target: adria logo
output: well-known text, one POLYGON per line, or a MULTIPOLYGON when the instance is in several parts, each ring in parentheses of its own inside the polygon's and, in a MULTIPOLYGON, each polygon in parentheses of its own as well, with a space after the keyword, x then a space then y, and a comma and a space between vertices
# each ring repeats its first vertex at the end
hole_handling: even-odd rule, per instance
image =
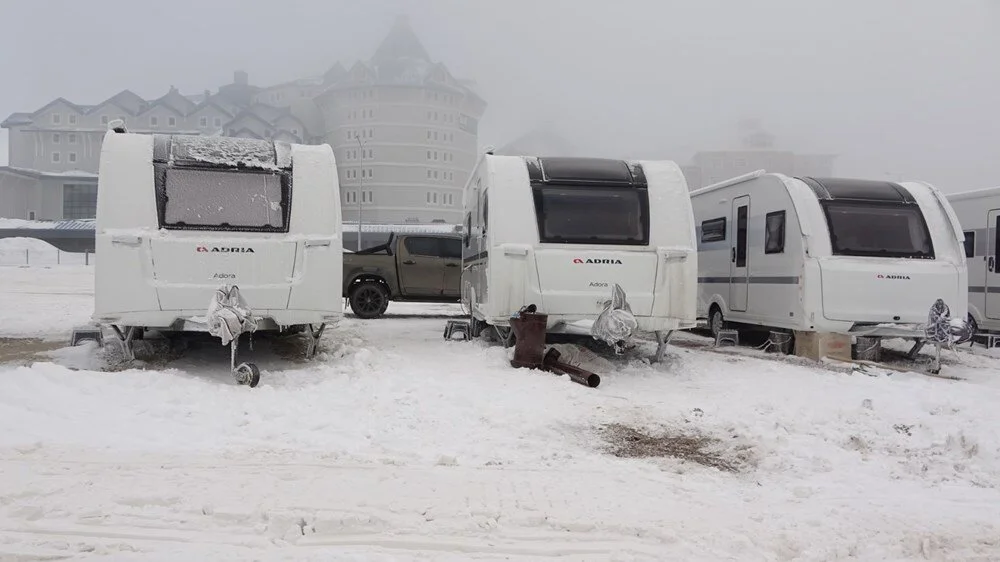
POLYGON ((574 264, 580 264, 584 263, 589 264, 598 264, 615 265, 613 264, 621 265, 622 261, 618 259, 595 259, 589 258, 585 260, 576 257, 573 261, 574 264))
POLYGON ((906 275, 889 275, 877 274, 877 279, 883 279, 906 280, 910 280, 910 277, 906 275))
POLYGON ((195 252, 226 253, 255 253, 252 247, 212 247, 210 248, 202 246, 198 246, 195 252))

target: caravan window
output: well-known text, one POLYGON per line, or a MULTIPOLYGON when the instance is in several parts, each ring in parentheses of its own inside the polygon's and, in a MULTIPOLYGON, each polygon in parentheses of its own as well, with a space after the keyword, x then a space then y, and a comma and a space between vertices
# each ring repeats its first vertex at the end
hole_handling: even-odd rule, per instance
POLYGON ((648 195, 646 189, 606 187, 572 186, 540 186, 533 189, 536 216, 540 242, 547 243, 648 245, 649 237, 648 195))
POLYGON ((935 254, 927 226, 919 207, 914 204, 889 204, 866 201, 843 201, 834 200, 822 202, 829 229, 834 255, 933 259, 935 254))
POLYGON ((769 213, 765 216, 765 254, 783 253, 785 241, 785 210, 769 213))
POLYGON ((701 242, 707 242, 722 241, 726 239, 726 220, 725 216, 720 218, 707 220, 702 222, 701 227, 701 242))
POLYGON ((975 256, 975 231, 964 231, 964 243, 965 255, 967 258, 971 258, 975 256))
POLYGON ((166 168, 163 186, 162 224, 165 228, 206 230, 288 232, 287 215, 289 207, 289 187, 283 176, 272 173, 238 172, 196 168, 171 168, 166 168))

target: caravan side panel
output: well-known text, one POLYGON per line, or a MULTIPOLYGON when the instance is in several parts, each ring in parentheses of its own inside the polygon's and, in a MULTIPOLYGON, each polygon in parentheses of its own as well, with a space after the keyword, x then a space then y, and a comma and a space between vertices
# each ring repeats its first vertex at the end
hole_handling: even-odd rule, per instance
POLYGON ((143 135, 125 135, 109 132, 105 136, 101 154, 99 183, 96 214, 95 319, 116 318, 119 314, 159 310, 158 298, 152 284, 150 236, 156 233, 158 224, 153 190, 151 186, 153 174, 153 136, 143 135))
POLYGON ((695 194, 692 198, 697 222, 699 258, 698 290, 698 316, 706 318, 712 306, 718 306, 726 320, 748 324, 796 329, 804 322, 805 247, 803 222, 797 204, 779 175, 769 174, 728 186, 695 194), (742 208, 746 216, 745 248, 739 251, 744 260, 738 270, 734 261, 738 250, 737 218, 742 208), (739 306, 735 306, 732 294, 740 292, 739 306), (768 233, 768 222, 772 222, 772 233, 768 233))
POLYGON ((343 251, 339 183, 334 154, 329 145, 309 146, 295 145, 292 152, 294 195, 290 220, 293 236, 300 238, 296 255, 292 286, 288 302, 289 311, 318 311, 338 316, 342 314, 343 302, 338 288, 343 277, 343 251))
POLYGON ((530 180, 524 160, 519 157, 497 156, 487 156, 485 163, 486 168, 483 194, 488 202, 488 214, 485 218, 487 250, 489 254, 487 273, 488 297, 486 310, 491 322, 504 322, 525 303, 535 303, 541 311, 547 309, 540 290, 535 257, 535 245, 537 241, 537 228, 534 217, 534 203, 531 195, 530 180))
POLYGON ((694 327, 697 323, 698 259, 694 214, 686 181, 680 168, 672 161, 641 161, 641 165, 648 183, 651 214, 660 209, 663 214, 654 214, 650 226, 650 241, 656 244, 657 269, 651 317, 671 319, 670 325, 654 327, 658 329, 682 329, 694 327))
POLYGON ((966 259, 968 282, 968 314, 973 317, 981 330, 995 331, 1000 330, 1000 265, 997 258, 1000 251, 996 242, 1000 224, 1000 188, 989 188, 956 194, 947 197, 961 225, 963 232, 963 243, 966 259))

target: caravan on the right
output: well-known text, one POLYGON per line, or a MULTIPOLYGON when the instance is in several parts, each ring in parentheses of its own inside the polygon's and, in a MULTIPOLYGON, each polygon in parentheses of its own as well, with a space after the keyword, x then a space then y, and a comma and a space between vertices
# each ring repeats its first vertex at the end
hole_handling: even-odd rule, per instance
POLYGON ((807 334, 836 334, 879 344, 882 338, 900 338, 924 341, 930 310, 940 298, 950 309, 951 318, 966 319, 968 298, 967 273, 962 227, 948 201, 934 186, 921 182, 897 182, 831 178, 793 177, 761 170, 691 192, 698 237, 698 313, 716 335, 726 324, 794 333, 798 339, 807 334))
POLYGON ((1000 332, 1000 187, 988 188, 948 195, 948 199, 958 217, 964 231, 964 250, 968 265, 968 302, 969 321, 977 331, 1000 332))

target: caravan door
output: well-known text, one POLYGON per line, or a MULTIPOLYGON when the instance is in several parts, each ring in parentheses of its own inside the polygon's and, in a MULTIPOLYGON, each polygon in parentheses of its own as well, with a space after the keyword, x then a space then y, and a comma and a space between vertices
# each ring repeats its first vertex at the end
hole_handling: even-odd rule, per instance
POLYGON ((1000 319, 1000 258, 1000 219, 1000 208, 988 211, 987 234, 986 276, 985 285, 985 317, 992 319, 1000 319))
POLYGON ((749 278, 748 257, 748 229, 750 200, 749 196, 740 196, 733 199, 733 222, 735 229, 731 251, 730 289, 729 306, 731 310, 744 312, 747 310, 749 278))

